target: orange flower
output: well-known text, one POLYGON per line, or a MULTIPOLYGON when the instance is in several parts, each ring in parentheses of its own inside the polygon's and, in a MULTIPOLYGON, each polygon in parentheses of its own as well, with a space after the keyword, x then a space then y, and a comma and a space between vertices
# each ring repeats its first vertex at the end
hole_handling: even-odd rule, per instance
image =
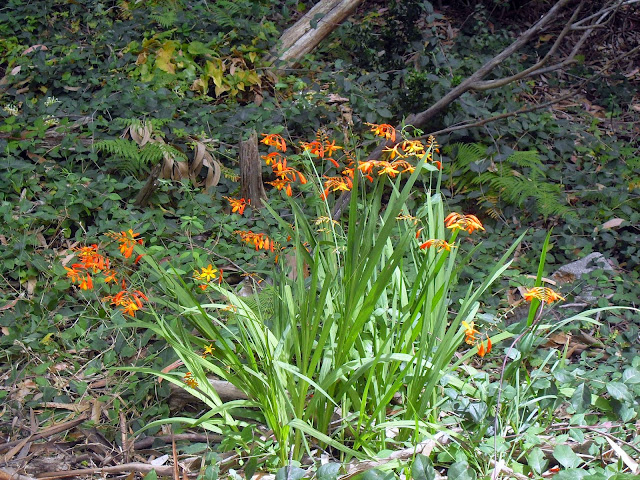
POLYGON ((114 296, 109 296, 102 299, 105 301, 111 300, 111 304, 122 308, 122 312, 131 316, 135 316, 135 312, 141 309, 143 306, 142 300, 148 301, 147 296, 139 290, 135 290, 133 293, 126 290, 122 290, 114 296))
POLYGON ((286 160, 282 162, 273 165, 273 171, 280 179, 284 179, 290 182, 294 182, 297 177, 301 184, 306 184, 307 180, 301 172, 293 168, 286 165, 286 160))
POLYGON ((485 230, 478 218, 474 215, 462 215, 458 213, 453 212, 448 215, 445 219, 445 226, 450 229, 458 229, 465 230, 469 233, 471 233, 477 229, 480 230, 485 230))
MULTIPOLYGON (((208 282, 217 279, 220 284, 222 280, 222 271, 215 268, 210 264, 206 267, 202 267, 200 273, 196 270, 194 273, 194 278, 201 281, 208 282)), ((204 290, 201 285, 200 288, 204 290)))
POLYGON ((330 143, 327 141, 325 142, 324 147, 324 151, 327 156, 331 156, 335 150, 336 151, 342 149, 343 147, 335 145, 335 140, 334 140, 330 143))
POLYGON ((365 123, 371 127, 371 132, 378 136, 383 137, 394 142, 396 137, 396 132, 394 127, 388 124, 381 124, 379 125, 377 124, 365 123))
POLYGON ((144 240, 136 238, 141 234, 137 233, 134 233, 132 229, 130 229, 126 232, 122 230, 119 234, 115 232, 109 232, 107 235, 115 240, 120 243, 119 249, 125 258, 129 258, 133 253, 134 246, 138 244, 142 245, 143 241, 144 240))
POLYGON ((187 372, 185 375, 183 380, 185 384, 191 388, 195 388, 198 387, 198 383, 196 379, 194 378, 193 377, 191 372, 187 372))
POLYGON ((316 140, 311 142, 301 142, 300 145, 304 150, 317 155, 321 158, 323 158, 325 153, 324 146, 322 142, 316 140))
POLYGON ((413 173, 415 169, 414 166, 405 160, 401 159, 399 159, 394 161, 390 164, 395 168, 397 169, 402 167, 402 171, 399 173, 413 173))
POLYGON ((340 177, 329 177, 325 176, 324 178, 326 179, 324 183, 325 189, 321 197, 325 201, 329 192, 330 191, 350 191, 353 185, 351 180, 348 176, 340 177))
POLYGON ((238 230, 233 233, 240 235, 241 239, 245 242, 249 244, 253 244, 256 250, 264 249, 265 250, 269 250, 273 252, 277 243, 267 237, 264 233, 254 233, 251 231, 242 231, 238 230))
POLYGON ((468 323, 465 321, 461 322, 464 329, 465 327, 465 342, 470 345, 476 345, 478 356, 483 357, 490 352, 492 348, 492 344, 491 340, 489 336, 485 334, 484 336, 486 339, 486 348, 484 340, 480 334, 481 333, 474 328, 474 322, 468 323))
POLYGON ((116 272, 115 270, 110 270, 106 272, 105 273, 105 283, 109 283, 112 282, 117 283, 116 272))
POLYGON ((64 267, 67 272, 66 276, 74 283, 76 283, 80 282, 80 273, 75 267, 79 264, 74 264, 73 268, 64 267))
POLYGON ((473 345, 476 341, 476 336, 474 335, 481 333, 475 329, 474 326, 474 321, 470 324, 463 320, 462 325, 465 329, 465 342, 470 345, 473 345))
POLYGON ((278 151, 286 152, 286 143, 283 137, 277 134, 262 134, 265 138, 262 139, 261 142, 269 146, 274 146, 278 151))
POLYGON ((285 189, 285 191, 288 196, 292 196, 292 189, 290 185, 291 181, 287 179, 279 178, 275 180, 270 182, 265 182, 273 186, 278 190, 281 191, 279 190, 285 189))
MULTIPOLYGON (((436 247, 438 252, 440 252, 444 250, 451 251, 452 248, 456 248, 454 244, 451 244, 444 240, 438 239, 430 239, 420 245, 420 249, 424 249, 432 247, 436 247)), ((418 231, 417 236, 419 235, 420 231, 418 231)))
POLYGON ((86 276, 81 279, 80 288, 83 290, 91 290, 93 287, 93 282, 91 277, 87 272, 86 276))
POLYGON ((238 213, 241 215, 243 215, 245 209, 248 204, 250 204, 250 200, 246 200, 243 198, 239 199, 235 199, 225 196, 224 198, 228 201, 232 208, 232 213, 238 213))
POLYGON ((406 155, 424 155, 425 151, 424 145, 418 140, 404 140, 399 146, 406 155))
POLYGON ((135 312, 140 308, 137 304, 137 303, 130 299, 129 300, 121 304, 122 309, 123 313, 127 314, 131 316, 135 316, 135 312))
POLYGON ((389 154, 389 157, 392 161, 397 155, 400 159, 401 158, 405 157, 405 155, 399 151, 400 146, 401 145, 397 144, 392 147, 393 148, 386 147, 383 149, 383 153, 385 153, 389 154))
POLYGON ((377 161, 373 160, 368 160, 370 161, 363 161, 359 162, 358 169, 364 174, 369 174, 372 172, 373 168, 377 166, 377 161))
POLYGON ((72 249, 78 252, 77 256, 83 263, 87 259, 93 256, 97 253, 99 248, 97 244, 92 244, 94 245, 76 248, 72 249))
POLYGON ((483 341, 479 341, 477 345, 477 352, 480 357, 483 357, 490 352, 492 348, 492 344, 491 340, 487 335, 487 345, 485 349, 484 343, 483 341))
POLYGON ((84 261, 84 267, 93 271, 93 273, 98 273, 104 270, 109 268, 109 260, 102 255, 97 253, 87 257, 84 261))
POLYGON ((379 166, 383 167, 378 171, 378 175, 380 176, 385 174, 392 178, 394 178, 399 172, 391 163, 387 162, 379 162, 379 166))
POLYGON ((275 151, 270 153, 266 155, 261 156, 261 158, 265 160, 266 165, 269 165, 279 163, 286 159, 285 158, 280 152, 275 151))
POLYGON ((546 287, 534 287, 527 290, 524 295, 525 300, 531 302, 535 298, 543 302, 550 304, 557 300, 565 300, 565 298, 561 296, 556 292, 550 288, 546 287))

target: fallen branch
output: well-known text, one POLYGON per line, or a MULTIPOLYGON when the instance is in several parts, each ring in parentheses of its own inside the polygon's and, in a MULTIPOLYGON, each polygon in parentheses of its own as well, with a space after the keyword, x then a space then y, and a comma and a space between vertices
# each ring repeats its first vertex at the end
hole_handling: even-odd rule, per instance
POLYGON ((312 50, 347 17, 348 17, 363 0, 322 0, 313 7, 299 20, 282 34, 280 38, 280 52, 277 59, 282 62, 291 62, 301 58, 312 50), (315 28, 310 24, 317 18, 315 28))
POLYGON ((25 439, 5 443, 0 446, 0 453, 2 453, 10 450, 17 445, 26 441, 33 441, 49 437, 53 435, 73 428, 88 420, 88 414, 84 414, 73 420, 57 425, 49 427, 38 433, 31 435, 25 439))
POLYGON ((165 435, 157 436, 150 436, 134 442, 133 446, 134 450, 142 450, 150 448, 157 442, 165 444, 172 442, 172 440, 179 441, 187 441, 193 443, 200 443, 219 442, 224 438, 220 435, 214 434, 199 434, 188 433, 184 434, 165 435))
POLYGON ((139 462, 134 462, 125 464, 112 466, 87 468, 71 470, 41 473, 36 476, 36 478, 54 479, 96 474, 101 475, 119 473, 138 473, 145 474, 155 470, 156 474, 160 476, 171 477, 174 473, 174 468, 172 465, 164 466, 156 466, 139 462))

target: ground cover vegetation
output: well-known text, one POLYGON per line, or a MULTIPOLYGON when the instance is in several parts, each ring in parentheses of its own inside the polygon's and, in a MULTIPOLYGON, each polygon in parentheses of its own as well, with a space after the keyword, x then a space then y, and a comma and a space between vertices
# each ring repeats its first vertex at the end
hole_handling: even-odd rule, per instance
POLYGON ((483 82, 494 82, 535 66, 546 55, 560 67, 483 90, 466 90, 436 113, 423 115, 516 40, 553 6, 547 2, 459 1, 444 6, 420 1, 364 2, 310 53, 295 64, 273 62, 281 32, 312 7, 299 1, 36 1, 10 0, 0 10, 0 273, 0 400, 0 475, 68 471, 62 476, 124 475, 250 478, 257 473, 283 478, 502 478, 615 479, 638 478, 640 374, 639 336, 640 258, 637 241, 640 224, 638 55, 640 14, 636 1, 574 4, 583 17, 608 19, 575 53, 554 40, 565 33, 562 24, 539 33, 515 55, 502 59, 483 82), (244 199, 239 144, 257 131, 265 194, 244 199))

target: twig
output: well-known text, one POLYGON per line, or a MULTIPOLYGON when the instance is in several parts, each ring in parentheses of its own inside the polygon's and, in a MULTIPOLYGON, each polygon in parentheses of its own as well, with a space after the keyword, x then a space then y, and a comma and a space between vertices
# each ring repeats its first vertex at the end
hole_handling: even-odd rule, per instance
POLYGON ((395 460, 406 460, 411 458, 418 454, 429 456, 435 446, 447 444, 450 440, 450 436, 444 432, 438 432, 433 438, 415 445, 415 446, 392 452, 389 456, 384 459, 365 461, 354 464, 350 464, 347 468, 347 473, 339 477, 340 480, 346 480, 358 474, 384 465, 395 460))
POLYGON ((520 480, 531 480, 527 476, 516 472, 512 469, 508 467, 501 462, 497 462, 493 459, 490 459, 490 463, 494 466, 494 470, 491 476, 491 480, 497 480, 501 472, 503 472, 508 476, 516 478, 520 480))
POLYGON ((603 431, 598 428, 605 428, 603 427, 583 425, 565 425, 565 426, 554 428, 554 430, 575 429, 582 429, 597 433, 609 438, 617 441, 631 448, 640 454, 640 448, 632 443, 625 441, 606 431, 603 431))
POLYGON ((126 423, 124 412, 120 411, 119 419, 120 423, 120 428, 122 447, 124 458, 125 463, 129 463, 130 459, 130 443, 128 439, 126 423))
POLYGON ((170 477, 173 476, 174 467, 170 465, 166 466, 154 466, 149 464, 138 462, 112 466, 80 469, 54 472, 47 472, 37 475, 36 478, 54 479, 96 474, 108 474, 128 472, 145 473, 155 470, 157 475, 170 477))
POLYGON ((3 469, 0 469, 0 480, 35 480, 35 477, 23 475, 16 473, 14 469, 10 469, 13 471, 12 473, 8 472, 3 469))
POLYGON ((143 439, 136 441, 133 445, 134 450, 143 450, 152 447, 155 442, 158 441, 164 443, 170 443, 174 439, 177 441, 188 441, 192 443, 207 443, 211 441, 216 442, 221 441, 223 437, 221 435, 191 434, 177 434, 173 435, 165 435, 153 437, 153 436, 143 438, 143 439))
MULTIPOLYGON (((87 414, 83 414, 76 419, 57 425, 52 426, 45 429, 39 433, 29 436, 27 441, 33 441, 45 438, 64 431, 69 430, 79 425, 88 419, 87 414)), ((25 439, 5 443, 0 446, 0 453, 5 452, 24 441, 25 439)))

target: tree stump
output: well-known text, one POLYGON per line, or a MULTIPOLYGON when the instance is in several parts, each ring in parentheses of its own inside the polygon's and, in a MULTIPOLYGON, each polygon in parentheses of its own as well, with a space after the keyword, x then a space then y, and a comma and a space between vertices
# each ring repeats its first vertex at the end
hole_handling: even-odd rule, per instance
POLYGON ((149 177, 147 181, 136 197, 134 205, 139 208, 144 208, 147 206, 152 195, 155 191, 158 185, 158 180, 161 173, 162 167, 162 161, 160 163, 154 166, 150 173, 149 177))
POLYGON ((239 151, 240 174, 241 192, 243 198, 249 201, 252 207, 257 208, 261 208, 266 197, 262 176, 262 165, 258 150, 258 141, 257 134, 254 130, 246 141, 241 140, 239 151))

